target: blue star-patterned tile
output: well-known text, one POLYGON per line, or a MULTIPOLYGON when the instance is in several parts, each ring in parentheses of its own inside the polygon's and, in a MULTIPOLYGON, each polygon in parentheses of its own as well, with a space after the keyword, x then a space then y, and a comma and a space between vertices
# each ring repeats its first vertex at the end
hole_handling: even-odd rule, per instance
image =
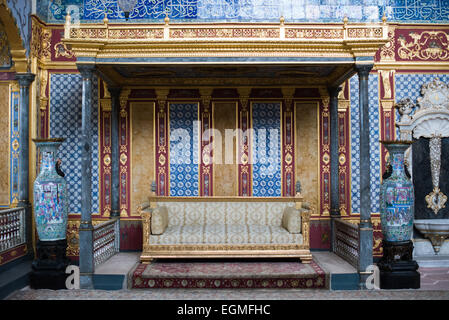
POLYGON ((194 103, 186 104, 171 103, 169 107, 170 135, 170 196, 199 196, 199 145, 198 116, 198 104, 194 103))
POLYGON ((260 197, 268 197, 281 196, 281 147, 280 136, 281 132, 280 113, 280 103, 254 103, 252 106, 252 118, 254 133, 252 141, 253 177, 253 185, 252 183, 253 196, 260 197))
MULTIPOLYGON (((82 81, 80 74, 51 74, 50 79, 50 138, 62 137, 66 139, 59 149, 57 155, 62 161, 62 169, 68 184, 69 204, 69 213, 81 213, 81 115, 82 81)), ((99 209, 99 197, 98 130, 98 85, 97 78, 94 78, 92 85, 92 121, 91 125, 92 167, 92 213, 97 213, 99 209)))
MULTIPOLYGON (((378 78, 377 74, 370 74, 368 82, 369 109, 370 155, 370 183, 371 213, 379 213, 380 189, 380 182, 381 170, 380 166, 379 117, 378 78)), ((360 126, 358 77, 355 76, 350 79, 351 123, 351 187, 352 213, 360 213, 360 126)))
MULTIPOLYGON (((433 81, 433 80, 437 78, 441 81, 445 83, 449 83, 449 74, 410 74, 396 73, 395 78, 395 99, 397 103, 404 98, 409 98, 415 103, 417 103, 417 98, 421 96, 421 89, 423 85, 433 81)), ((400 116, 398 111, 396 109, 395 117, 398 122, 400 117, 400 116)), ((396 136, 399 137, 399 130, 400 129, 396 128, 396 136)))

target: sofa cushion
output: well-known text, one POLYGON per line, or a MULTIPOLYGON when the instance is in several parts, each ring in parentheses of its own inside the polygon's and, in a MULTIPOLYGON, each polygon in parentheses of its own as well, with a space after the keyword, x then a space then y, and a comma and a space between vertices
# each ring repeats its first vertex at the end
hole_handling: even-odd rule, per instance
POLYGON ((272 226, 253 224, 255 225, 237 224, 216 224, 200 224, 178 225, 169 225, 163 234, 159 235, 150 235, 149 244, 163 244, 167 245, 174 244, 263 244, 303 244, 303 238, 301 234, 294 234, 290 233, 281 226, 272 226))
POLYGON ((284 211, 282 221, 282 227, 285 228, 288 232, 293 233, 301 233, 301 214, 300 210, 298 210, 292 207, 288 207, 284 209, 284 211))
POLYGON ((210 225, 217 224, 240 224, 255 225, 253 224, 276 226, 281 226, 283 214, 285 208, 294 206, 294 202, 272 201, 274 202, 262 201, 261 202, 255 201, 242 202, 236 201, 221 201, 213 202, 201 201, 197 202, 193 201, 178 202, 172 201, 158 202, 158 206, 165 206, 168 210, 169 222, 168 226, 185 225, 206 224, 210 225))
POLYGON ((159 235, 163 233, 166 229, 169 221, 167 208, 164 206, 160 207, 157 207, 152 210, 151 221, 151 233, 155 235, 159 235))

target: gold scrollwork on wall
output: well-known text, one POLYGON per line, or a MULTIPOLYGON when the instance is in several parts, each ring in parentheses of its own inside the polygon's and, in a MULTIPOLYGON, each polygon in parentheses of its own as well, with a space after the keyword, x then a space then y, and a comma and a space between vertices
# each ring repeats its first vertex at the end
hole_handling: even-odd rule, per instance
POLYGON ((414 32, 408 33, 412 40, 408 43, 403 35, 398 38, 399 49, 398 47, 398 54, 401 59, 412 60, 412 59, 427 60, 434 59, 445 60, 449 60, 449 35, 442 31, 425 31, 421 33, 414 32))
POLYGON ((381 48, 380 53, 380 60, 383 61, 394 61, 395 56, 395 52, 394 33, 394 29, 390 29, 388 33, 388 42, 381 48))
POLYGON ((59 42, 54 45, 55 54, 55 58, 64 57, 69 59, 74 57, 74 53, 70 50, 67 47, 63 42, 59 42))
POLYGON ((38 23, 35 21, 33 21, 32 28, 31 54, 41 60, 51 60, 51 38, 52 36, 51 31, 44 28, 38 23))

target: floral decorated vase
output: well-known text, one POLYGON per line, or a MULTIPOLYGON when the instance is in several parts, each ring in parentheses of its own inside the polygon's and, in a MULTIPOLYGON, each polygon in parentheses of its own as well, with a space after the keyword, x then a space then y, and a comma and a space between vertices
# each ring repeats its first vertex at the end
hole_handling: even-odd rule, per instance
POLYGON ((381 187, 381 197, 380 210, 381 226, 384 240, 390 242, 399 242, 411 240, 413 230, 414 210, 414 191, 413 184, 407 176, 405 172, 404 153, 412 142, 405 141, 382 141, 383 145, 387 148, 390 156, 390 163, 392 167, 392 172, 390 176, 383 180, 381 187))
POLYGON ((40 171, 34 183, 34 213, 36 227, 40 241, 53 241, 66 239, 66 234, 68 215, 68 209, 67 186, 65 179, 58 174, 55 167, 56 161, 56 151, 65 139, 33 139, 40 152, 40 171))

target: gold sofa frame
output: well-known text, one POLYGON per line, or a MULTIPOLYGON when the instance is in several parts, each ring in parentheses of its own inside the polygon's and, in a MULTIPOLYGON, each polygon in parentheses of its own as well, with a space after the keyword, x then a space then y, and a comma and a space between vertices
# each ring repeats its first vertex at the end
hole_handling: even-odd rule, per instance
POLYGON ((143 251, 140 257, 140 261, 146 265, 156 258, 237 258, 241 257, 248 258, 266 258, 270 257, 285 258, 300 258, 302 263, 310 263, 312 259, 309 236, 311 209, 303 205, 303 199, 301 196, 289 197, 275 197, 277 198, 266 197, 177 197, 151 196, 148 202, 138 207, 138 211, 142 217, 143 235, 143 251), (151 211, 144 211, 145 209, 157 207, 157 202, 172 202, 178 202, 194 201, 199 202, 229 202, 233 201, 242 202, 294 202, 296 209, 304 208, 309 210, 301 210, 301 233, 303 237, 303 244, 298 244, 206 244, 177 244, 171 245, 149 244, 149 240, 151 227, 151 211))

